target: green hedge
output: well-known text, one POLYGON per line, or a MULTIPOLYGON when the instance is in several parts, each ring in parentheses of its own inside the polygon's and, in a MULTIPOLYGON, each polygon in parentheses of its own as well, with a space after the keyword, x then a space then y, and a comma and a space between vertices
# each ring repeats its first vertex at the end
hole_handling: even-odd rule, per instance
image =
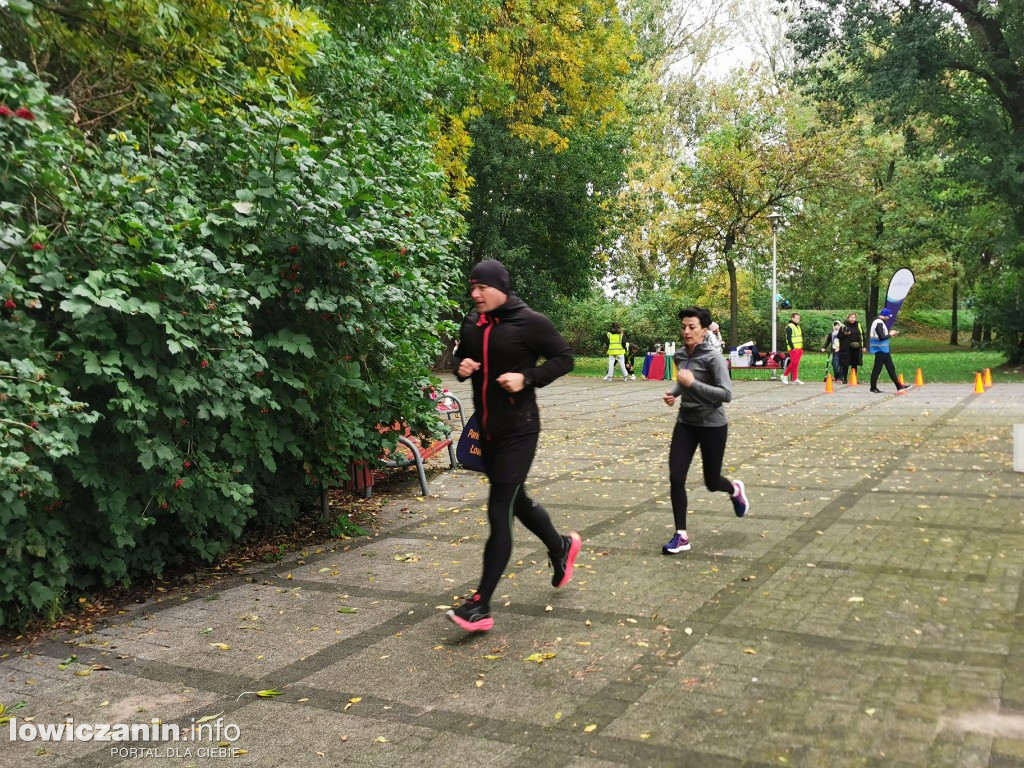
MULTIPOLYGON (((0 626, 13 626, 96 587, 126 583, 139 574, 158 574, 172 564, 218 557, 251 525, 281 525, 293 519, 308 488, 339 477, 351 460, 376 457, 385 441, 375 426, 403 417, 420 426, 431 423, 432 406, 421 396, 450 311, 459 218, 451 204, 423 126, 377 114, 348 97, 319 110, 284 107, 283 99, 233 114, 212 114, 197 104, 171 105, 160 130, 145 136, 122 130, 89 139, 75 128, 71 110, 21 63, 0 59, 0 151, 0 545, 0 626)), ((353 91, 369 90, 355 61, 341 58, 353 91)))
POLYGON ((603 355, 607 348, 605 336, 614 321, 618 321, 625 331, 628 339, 645 351, 657 343, 679 338, 678 310, 684 304, 681 298, 669 292, 646 295, 633 304, 617 302, 602 296, 597 296, 562 307, 552 313, 552 319, 566 338, 576 355, 603 355))
MULTIPOLYGON (((600 295, 567 305, 553 313, 553 318, 566 337, 575 353, 582 356, 602 356, 606 349, 604 336, 613 321, 618 321, 632 341, 645 352, 655 344, 680 339, 677 315, 679 308, 694 303, 694 299, 686 295, 665 291, 643 296, 630 305, 600 295)), ((805 346, 810 349, 819 348, 831 330, 834 319, 844 322, 851 312, 856 313, 866 333, 870 323, 859 309, 831 309, 827 310, 800 310, 805 346)), ((899 313, 899 326, 908 334, 949 335, 952 314, 950 310, 914 309, 899 313)), ((742 303, 739 321, 739 344, 753 339, 760 349, 769 350, 771 345, 769 308, 762 308, 749 302, 742 303)), ((778 310, 777 344, 780 350, 785 350, 785 329, 793 310, 778 310)), ((970 310, 960 310, 959 320, 962 337, 969 335, 974 318, 970 310)), ((730 328, 727 314, 723 311, 714 316, 722 327, 723 337, 728 341, 730 328)))

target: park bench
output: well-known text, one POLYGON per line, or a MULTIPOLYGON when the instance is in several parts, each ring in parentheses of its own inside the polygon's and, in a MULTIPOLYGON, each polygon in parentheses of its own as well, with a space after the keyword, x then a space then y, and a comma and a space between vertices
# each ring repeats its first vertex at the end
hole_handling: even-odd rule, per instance
MULTIPOLYGON (((735 371, 742 371, 759 372, 762 371, 779 371, 784 367, 774 360, 767 360, 764 365, 750 366, 736 366, 735 371)), ((730 373, 730 379, 732 376, 733 367, 731 361, 727 361, 727 367, 730 373)))
POLYGON ((465 425, 465 420, 462 408, 461 402, 445 388, 442 393, 437 393, 435 389, 431 391, 430 396, 438 402, 436 408, 439 414, 445 416, 446 420, 450 422, 457 415, 463 428, 465 425))
MULTIPOLYGON (((349 466, 349 475, 345 484, 346 490, 360 493, 365 498, 370 498, 375 480, 375 472, 382 468, 403 468, 415 466, 423 496, 430 493, 424 463, 447 449, 451 468, 455 469, 458 465, 451 437, 440 439, 425 439, 413 434, 411 427, 403 421, 388 425, 377 425, 381 434, 398 433, 398 444, 395 449, 379 457, 376 468, 368 462, 356 462, 349 466)), ((448 421, 458 416, 461 426, 465 425, 461 401, 446 390, 442 394, 431 391, 426 394, 436 400, 436 412, 448 421)))

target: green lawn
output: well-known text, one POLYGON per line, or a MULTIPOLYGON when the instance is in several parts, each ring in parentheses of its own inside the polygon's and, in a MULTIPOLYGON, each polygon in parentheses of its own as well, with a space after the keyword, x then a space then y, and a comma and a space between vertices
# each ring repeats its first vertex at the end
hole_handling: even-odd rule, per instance
MULTIPOLYGON (((920 340, 908 340, 902 344, 897 338, 892 345, 893 358, 898 373, 902 373, 906 381, 913 383, 917 368, 921 368, 925 383, 934 382, 961 382, 973 385, 976 372, 983 372, 985 368, 990 368, 994 382, 1024 382, 1024 375, 998 370, 1006 360, 1000 353, 991 351, 957 350, 946 345, 920 340)), ((826 354, 808 350, 804 355, 801 365, 801 378, 809 382, 824 379, 826 354)), ((573 376, 601 378, 607 373, 607 357, 577 357, 573 376)), ((736 380, 766 380, 770 374, 763 369, 737 369, 732 373, 736 380)), ((873 356, 865 354, 865 361, 858 373, 861 382, 867 381, 873 362, 873 356)), ((643 357, 636 357, 638 378, 643 357)))

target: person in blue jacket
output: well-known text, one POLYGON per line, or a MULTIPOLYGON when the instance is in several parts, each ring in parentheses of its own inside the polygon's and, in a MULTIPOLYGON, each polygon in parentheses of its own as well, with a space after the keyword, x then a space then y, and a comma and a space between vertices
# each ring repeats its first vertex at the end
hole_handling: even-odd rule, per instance
POLYGON ((465 631, 486 631, 493 628, 490 601, 511 556, 513 518, 517 518, 547 546, 554 573, 551 584, 557 588, 569 582, 582 541, 575 531, 563 536, 555 529, 546 510, 527 495, 524 485, 536 451, 541 426, 535 391, 574 369, 574 359, 568 344, 546 316, 529 308, 512 290, 509 272, 498 260, 485 260, 475 266, 470 275, 471 295, 476 308, 463 319, 454 370, 460 381, 471 379, 474 401, 481 428, 481 460, 490 485, 488 504, 489 536, 483 552, 483 571, 477 590, 445 615, 465 631), (541 356, 546 362, 537 364, 541 356))
POLYGON ((890 331, 886 321, 893 315, 888 308, 883 308, 876 319, 872 322, 869 332, 869 351, 875 355, 870 382, 870 393, 882 393, 877 386, 881 371, 884 366, 898 393, 910 389, 912 384, 900 385, 890 351, 890 338, 898 335, 899 331, 890 331))

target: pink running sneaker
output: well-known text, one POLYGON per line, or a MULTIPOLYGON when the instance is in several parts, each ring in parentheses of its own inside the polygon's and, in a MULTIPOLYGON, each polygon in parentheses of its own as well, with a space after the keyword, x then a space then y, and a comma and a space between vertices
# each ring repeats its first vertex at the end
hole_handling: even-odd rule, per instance
POLYGON ((454 623, 466 632, 483 632, 491 630, 494 625, 489 606, 482 603, 480 595, 476 593, 472 597, 464 599, 461 605, 446 612, 446 616, 454 623))
POLYGON ((554 569, 552 580, 552 586, 558 588, 563 586, 571 580, 575 561, 581 548, 581 538, 576 532, 572 532, 567 536, 562 536, 563 542, 562 550, 559 554, 549 553, 549 557, 554 569))

